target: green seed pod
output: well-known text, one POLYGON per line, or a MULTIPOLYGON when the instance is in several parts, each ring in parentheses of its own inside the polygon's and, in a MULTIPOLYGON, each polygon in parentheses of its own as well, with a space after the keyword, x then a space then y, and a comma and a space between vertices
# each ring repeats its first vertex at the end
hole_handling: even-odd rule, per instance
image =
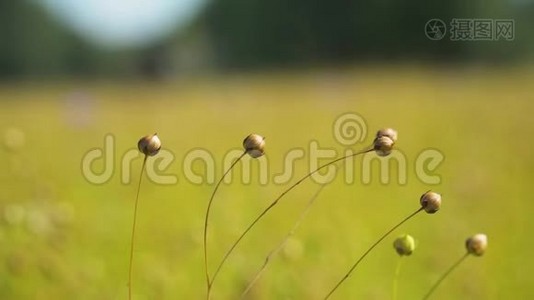
POLYGON ((485 234, 479 233, 481 234, 476 234, 466 240, 465 245, 468 252, 470 254, 477 256, 482 256, 484 253, 487 247, 488 241, 487 242, 487 237, 485 234))
POLYGON ((142 137, 138 142, 138 147, 139 151, 148 156, 153 156, 157 154, 161 148, 161 142, 156 133, 155 135, 150 135, 142 137))
POLYGON ((245 150, 251 157, 256 158, 260 157, 264 155, 265 139, 265 138, 257 134, 251 134, 245 138, 243 142, 243 146, 245 150))
POLYGON ((437 193, 429 191, 422 195, 420 199, 420 203, 423 208, 428 214, 432 214, 437 212, 440 208, 441 204, 441 195, 437 193))
POLYGON ((400 236, 394 241, 393 245, 397 253, 401 256, 407 256, 411 255, 415 248, 415 241, 413 237, 407 234, 404 234, 406 235, 400 236))

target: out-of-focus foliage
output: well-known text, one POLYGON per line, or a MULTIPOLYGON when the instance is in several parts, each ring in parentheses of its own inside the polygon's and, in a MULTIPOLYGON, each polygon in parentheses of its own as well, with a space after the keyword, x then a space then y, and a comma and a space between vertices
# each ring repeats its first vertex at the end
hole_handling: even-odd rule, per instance
POLYGON ((85 73, 95 60, 94 51, 87 47, 80 38, 73 36, 69 31, 53 21, 37 4, 26 1, 0 1, 0 77, 10 76, 15 77, 30 75, 53 75, 65 73, 85 73))
POLYGON ((86 42, 54 19, 42 6, 35 2, 26 0, 18 1, 0 0, 0 78, 50 78, 63 77, 67 75, 87 76, 106 75, 121 75, 130 74, 138 69, 142 70, 145 63, 144 56, 145 51, 130 50, 111 52, 98 48, 86 42))
POLYGON ((421 0, 408 2, 388 1, 371 2, 365 1, 275 0, 271 1, 253 0, 249 1, 231 0, 212 1, 205 15, 206 27, 218 55, 220 65, 232 67, 245 67, 261 65, 330 62, 345 62, 349 60, 397 60, 402 59, 431 60, 510 60, 526 54, 524 46, 529 38, 524 31, 528 31, 529 18, 527 12, 532 15, 534 3, 512 6, 508 4, 496 2, 489 4, 485 2, 445 1, 425 1, 421 0), (517 37, 513 43, 497 42, 452 42, 447 38, 441 41, 432 41, 424 36, 424 25, 432 18, 439 18, 448 25, 453 18, 476 18, 515 19, 517 28, 517 37))
POLYGON ((340 64, 375 61, 381 62, 412 61, 451 62, 471 62, 476 61, 496 63, 521 62, 532 59, 534 39, 530 32, 534 25, 534 1, 503 2, 425 1, 401 2, 390 0, 376 2, 335 0, 329 1, 280 0, 264 1, 219 0, 209 2, 201 13, 187 26, 178 29, 170 37, 137 49, 107 50, 89 44, 55 19, 53 15, 36 2, 28 0, 14 1, 0 0, 0 77, 94 76, 109 75, 121 77, 141 75, 152 78, 175 74, 197 72, 205 70, 219 70, 305 66, 321 64, 340 64), (515 41, 466 41, 460 42, 450 41, 448 37, 440 41, 431 41, 424 34, 426 21, 438 17, 449 26, 453 18, 514 19, 515 27, 515 41))

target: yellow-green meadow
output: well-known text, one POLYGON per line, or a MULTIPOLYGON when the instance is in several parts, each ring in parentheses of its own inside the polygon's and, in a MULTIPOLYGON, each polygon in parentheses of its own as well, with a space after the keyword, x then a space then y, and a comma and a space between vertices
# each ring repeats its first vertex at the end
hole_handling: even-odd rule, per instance
MULTIPOLYGON (((128 262, 134 203, 143 156, 137 152, 137 140, 148 134, 158 133, 168 165, 161 170, 163 157, 150 157, 153 175, 145 174, 140 190, 132 281, 133 299, 204 299, 206 293, 202 239, 205 209, 216 181, 223 173, 229 151, 242 152, 242 139, 254 132, 266 137, 265 156, 257 160, 245 156, 232 173, 231 183, 222 183, 213 204, 209 226, 209 267, 211 274, 226 251, 253 219, 284 190, 313 169, 311 148, 316 147, 339 156, 370 146, 377 130, 388 126, 397 129, 396 157, 405 161, 401 168, 394 160, 386 175, 375 158, 369 166, 361 155, 355 157, 349 170, 346 161, 336 164, 336 177, 322 189, 312 208, 284 249, 270 262, 261 278, 248 295, 248 299, 322 299, 358 257, 383 233, 419 207, 419 196, 431 189, 444 197, 440 211, 433 215, 419 214, 393 233, 366 258, 330 299, 391 299, 393 279, 398 256, 392 245, 397 236, 407 233, 415 238, 417 249, 405 259, 398 281, 398 299, 420 299, 452 263, 465 253, 465 238, 482 231, 490 241, 485 256, 468 258, 434 293, 433 299, 528 299, 534 297, 531 232, 534 228, 531 188, 534 177, 534 117, 534 68, 526 66, 513 68, 422 66, 364 66, 345 69, 318 69, 286 73, 241 74, 150 82, 138 81, 86 81, 2 84, 0 88, 0 132, 3 145, 0 166, 0 299, 126 299, 128 291, 128 262), (336 120, 350 112, 364 119, 361 140, 345 146, 336 136, 336 120), (95 148, 113 154, 89 164, 96 176, 110 169, 109 181, 94 183, 84 170, 84 158, 95 148), (441 155, 442 161, 433 168, 422 155, 441 155), (288 167, 286 159, 297 152, 303 155, 291 161, 292 173, 281 180, 288 167), (243 182, 245 164, 250 164, 250 182, 243 182), (199 155, 212 162, 213 169, 199 155), (430 183, 428 175, 439 181, 430 183)), ((284 237, 321 184, 307 179, 284 197, 239 244, 224 266, 212 290, 213 299, 237 299, 269 253, 284 237)), ((321 165, 333 157, 319 159, 321 165)))

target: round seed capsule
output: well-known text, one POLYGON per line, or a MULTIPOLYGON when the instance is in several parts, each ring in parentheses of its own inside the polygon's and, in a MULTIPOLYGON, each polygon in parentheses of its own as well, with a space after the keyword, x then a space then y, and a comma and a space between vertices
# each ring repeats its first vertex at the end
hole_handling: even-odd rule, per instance
POLYGON ((427 213, 431 214, 435 213, 440 209, 441 203, 441 195, 437 193, 429 191, 422 195, 420 199, 420 203, 423 208, 427 213))
POLYGON ((374 143, 374 149, 377 155, 382 156, 386 156, 390 154, 392 150, 394 143, 394 141, 390 138, 386 136, 383 136, 375 138, 374 143))
POLYGON ((379 130, 376 135, 377 138, 385 136, 385 137, 389 137, 393 142, 394 143, 396 143, 398 135, 397 131, 391 128, 385 128, 379 130))
POLYGON ((157 134, 153 134, 155 135, 150 135, 142 137, 138 142, 138 147, 139 151, 148 156, 153 156, 157 154, 161 148, 161 142, 157 134))
POLYGON ((485 234, 479 233, 481 234, 476 234, 466 240, 465 245, 468 252, 470 254, 477 256, 482 256, 484 253, 487 247, 488 242, 487 237, 485 234))
POLYGON ((243 142, 243 146, 245 150, 251 157, 256 158, 260 157, 264 155, 265 139, 265 138, 257 134, 251 134, 245 138, 243 142))
POLYGON ((390 154, 395 143, 396 143, 398 135, 396 130, 389 128, 385 128, 377 131, 375 139, 373 145, 375 152, 380 156, 386 156, 390 154))
POLYGON ((394 241, 393 245, 397 253, 402 256, 408 256, 412 254, 415 248, 415 241, 413 237, 407 234, 404 235, 399 237, 394 241))

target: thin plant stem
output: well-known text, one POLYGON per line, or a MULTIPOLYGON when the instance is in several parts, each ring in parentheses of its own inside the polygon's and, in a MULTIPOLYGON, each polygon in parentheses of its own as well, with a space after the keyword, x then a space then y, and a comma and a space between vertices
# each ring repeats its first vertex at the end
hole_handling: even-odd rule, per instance
POLYGON ((428 292, 423 298, 423 300, 428 299, 433 293, 443 280, 455 269, 469 256, 469 253, 467 253, 464 255, 449 268, 436 282, 431 288, 428 292))
POLYGON ((210 279, 208 267, 207 241, 208 221, 211 208, 215 195, 219 187, 223 180, 226 176, 233 168, 243 157, 247 153, 245 150, 231 165, 224 173, 220 179, 217 183, 211 195, 205 215, 203 239, 204 255, 205 271, 207 287, 207 299, 211 298, 210 297, 212 283, 210 279))
POLYGON ((245 230, 232 245, 228 251, 224 255, 211 280, 211 283, 213 283, 225 262, 236 247, 240 242, 246 235, 255 225, 261 219, 279 202, 281 198, 305 180, 315 173, 324 168, 339 161, 361 154, 373 151, 373 148, 364 150, 342 157, 338 158, 323 165, 311 172, 306 175, 279 195, 268 207, 261 212, 245 230))
POLYGON ((138 203, 140 191, 141 184, 146 163, 147 157, 149 156, 145 155, 143 161, 138 184, 135 202, 134 208, 134 212, 132 228, 131 242, 130 253, 129 268, 128 291, 128 299, 132 300, 131 299, 132 295, 132 279, 131 281, 132 275, 133 258, 134 248, 134 242, 136 225, 137 213, 138 203))
POLYGON ((289 240, 294 234, 306 216, 320 193, 324 187, 322 184, 321 186, 308 202, 295 223, 288 233, 285 236, 278 245, 273 248, 266 257, 263 264, 259 270, 255 274, 252 281, 248 284, 246 288, 242 293, 240 298, 243 299, 259 279, 269 263, 275 255, 279 253, 282 250, 289 240))
POLYGON ((328 299, 338 288, 351 274, 358 265, 375 247, 391 233, 400 226, 407 221, 423 210, 423 208, 421 207, 411 214, 404 219, 399 223, 393 227, 384 234, 365 252, 354 264, 350 269, 344 276, 334 287, 326 296, 324 299, 328 299))
POLYGON ((399 261, 398 259, 397 265, 395 271, 393 282, 393 289, 392 296, 392 300, 396 300, 397 299, 398 291, 398 284, 399 276, 404 256, 400 256, 399 261))

